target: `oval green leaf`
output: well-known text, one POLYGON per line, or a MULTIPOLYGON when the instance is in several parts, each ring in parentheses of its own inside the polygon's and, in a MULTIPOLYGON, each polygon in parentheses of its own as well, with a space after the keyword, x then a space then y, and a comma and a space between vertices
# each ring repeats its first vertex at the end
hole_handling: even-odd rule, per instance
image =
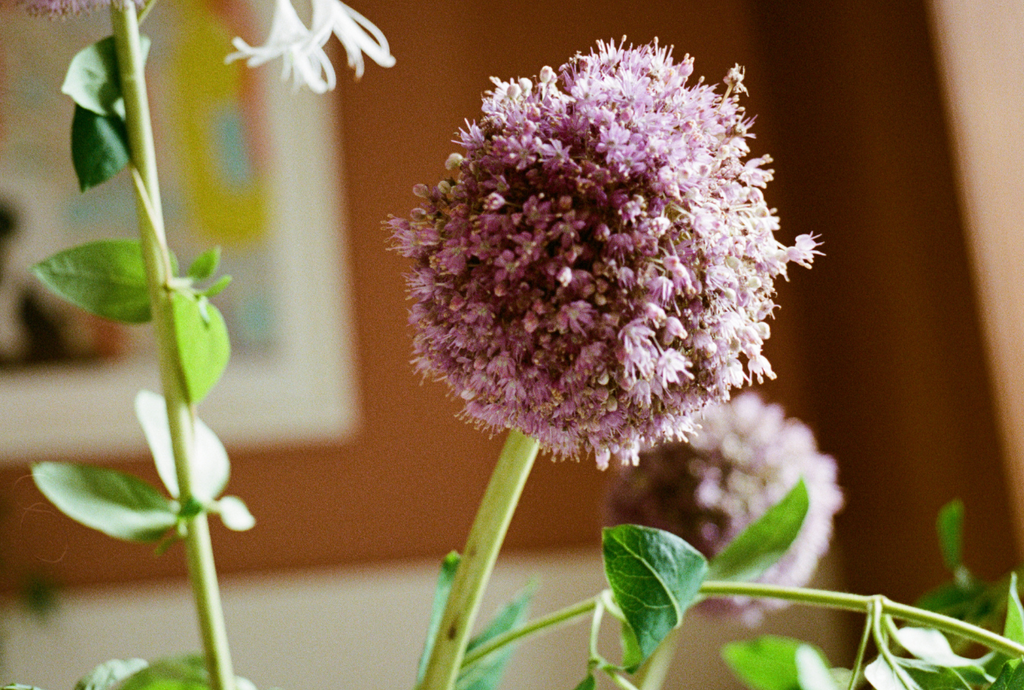
POLYGON ((222 498, 217 502, 217 510, 224 525, 229 529, 235 531, 247 531, 255 526, 255 519, 250 512, 244 502, 238 497, 229 495, 222 498))
MULTIPOLYGON (((99 115, 125 117, 124 104, 121 92, 114 39, 110 36, 100 40, 78 52, 70 63, 61 91, 72 98, 76 104, 99 115)), ((148 53, 151 42, 147 36, 141 35, 140 40, 144 58, 148 53)))
POLYGON ((758 577, 781 558, 788 550, 799 533, 805 519, 809 505, 809 498, 805 483, 802 479, 781 500, 745 529, 722 551, 712 559, 709 567, 708 580, 747 581, 758 577))
POLYGON ((440 628, 441 621, 457 568, 461 559, 459 553, 452 551, 443 560, 435 588, 428 628, 423 650, 418 665, 416 685, 422 681, 430 655, 440 628))
POLYGON ((206 300, 183 292, 176 292, 173 297, 173 308, 176 337, 181 359, 189 402, 198 403, 206 396, 223 374, 230 357, 230 343, 226 326, 220 311, 206 300))
MULTIPOLYGON (((514 649, 514 645, 508 645, 498 652, 492 653, 482 658, 472 665, 464 665, 459 674, 456 684, 456 690, 493 690, 498 687, 509 659, 514 649)), ((536 584, 532 582, 525 587, 496 615, 482 632, 471 640, 466 651, 470 652, 494 638, 524 624, 526 620, 530 601, 536 590, 536 584)))
POLYGON ((1021 603, 1018 591, 1018 581, 1016 572, 1011 572, 1008 589, 1007 612, 1003 635, 1007 638, 1020 644, 1024 644, 1024 608, 1021 603))
POLYGON ((219 266, 221 249, 217 246, 199 255, 188 268, 187 275, 195 281, 201 281, 205 280, 213 275, 219 266))
POLYGON ((83 464, 45 462, 32 465, 32 474, 37 488, 64 514, 82 524, 116 538, 140 542, 156 542, 174 525, 177 517, 168 499, 161 495, 153 486, 133 476, 119 471, 83 464))
POLYGON ((32 266, 31 270, 49 289, 70 302, 96 315, 126 323, 144 323, 150 319, 150 307, 145 268, 139 243, 135 240, 123 239, 108 239, 91 242, 62 251, 32 266))
POLYGON ((134 658, 125 660, 115 659, 102 663, 76 683, 75 690, 108 690, 116 686, 122 681, 148 666, 148 662, 142 659, 134 658))
MULTIPOLYGON (((135 410, 160 477, 171 496, 179 499, 180 495, 164 396, 142 389, 135 398, 135 410)), ((211 502, 226 488, 230 472, 230 464, 226 450, 216 434, 201 420, 195 419, 192 475, 192 495, 205 505, 211 502)))
MULTIPOLYGON (((640 663, 649 656, 671 630, 681 624, 684 612, 695 597, 707 573, 707 561, 699 552, 678 536, 662 530, 634 525, 621 525, 603 529, 603 552, 605 573, 615 599, 634 634, 642 656, 640 663)), ((634 671, 637 665, 632 663, 627 670, 634 671)))
POLYGON ((950 572, 955 573, 962 564, 962 538, 964 507, 962 501, 956 499, 944 505, 940 510, 936 519, 936 529, 940 548, 945 566, 950 572))
POLYGON ((61 91, 72 98, 76 104, 97 114, 106 116, 117 115, 123 117, 124 109, 118 74, 114 40, 111 35, 77 52, 71 62, 61 91), (114 107, 120 100, 120 109, 114 107))
POLYGON ((746 685, 754 690, 799 690, 797 659, 797 651, 804 643, 799 640, 784 637, 765 635, 752 640, 732 642, 722 646, 721 656, 732 672, 746 685))
POLYGON ((99 115, 76 104, 72 122, 71 135, 72 163, 79 181, 80 189, 83 192, 108 180, 124 169, 130 159, 127 131, 123 120, 116 115, 110 116, 99 115))

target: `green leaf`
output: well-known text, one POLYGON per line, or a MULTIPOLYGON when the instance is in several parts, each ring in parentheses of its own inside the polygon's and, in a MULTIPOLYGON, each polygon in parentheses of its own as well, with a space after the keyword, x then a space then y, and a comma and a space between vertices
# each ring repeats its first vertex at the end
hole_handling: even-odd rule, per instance
POLYGON ((22 684, 16 683, 12 683, 4 686, 1 690, 42 690, 36 686, 22 684))
POLYGON ((217 512, 220 516, 222 521, 227 528, 234 531, 246 531, 255 527, 255 519, 252 515, 243 501, 239 497, 229 495, 222 498, 217 502, 217 512))
POLYGON ((205 280, 213 275, 216 271, 220 261, 221 248, 218 246, 204 252, 193 261, 188 270, 187 275, 195 281, 200 281, 205 280))
POLYGON ((131 541, 156 542, 176 521, 177 517, 168 500, 149 484, 133 476, 119 471, 83 464, 45 462, 32 465, 32 473, 36 486, 55 506, 68 516, 84 525, 113 537, 131 541))
POLYGON ((111 35, 79 51, 71 61, 61 91, 72 98, 76 104, 99 115, 124 117, 124 105, 119 80, 114 40, 111 35))
POLYGON ((968 681, 975 684, 990 683, 995 679, 985 671, 983 664, 989 660, 985 657, 977 660, 958 655, 954 652, 945 635, 937 630, 929 628, 905 627, 898 630, 897 639, 900 645, 919 660, 938 666, 946 667, 955 670, 968 681))
MULTIPOLYGON (((179 498, 179 490, 164 396, 143 389, 136 395, 135 410, 155 462, 160 477, 172 497, 179 498)), ((208 504, 221 494, 228 482, 230 471, 230 464, 226 450, 214 432, 199 419, 195 419, 194 446, 192 469, 192 494, 204 504, 208 504)))
POLYGON ((117 116, 103 116, 76 105, 72 121, 71 138, 72 160, 82 193, 105 182, 124 169, 130 159, 127 131, 123 121, 117 116))
POLYGON ((971 690, 970 684, 955 670, 915 659, 893 658, 892 663, 882 654, 864 669, 865 678, 878 690, 971 690))
POLYGON ((588 674, 588 676, 576 686, 574 690, 595 690, 596 686, 596 680, 593 674, 588 674))
POLYGON ((937 587, 924 594, 914 605, 919 608, 942 613, 962 620, 971 621, 983 620, 993 612, 993 602, 987 594, 988 588, 984 582, 972 577, 964 582, 951 581, 937 587))
POLYGON ((416 685, 420 684, 426 671, 426 667, 439 631, 441 621, 456 571, 461 560, 459 554, 453 551, 446 556, 442 563, 435 590, 424 648, 419 661, 417 675, 416 685))
POLYGON ((175 292, 172 301, 175 325, 175 331, 189 399, 193 403, 198 403, 206 396, 222 375, 230 356, 230 344, 227 330, 223 317, 217 308, 205 300, 183 292, 175 292))
POLYGON ((805 483, 802 478, 779 502, 770 508, 757 520, 749 525, 718 554, 709 563, 708 579, 740 581, 755 579, 775 563, 787 552, 799 533, 808 510, 809 499, 805 483))
POLYGON ((116 686, 122 681, 148 666, 148 662, 142 659, 133 658, 125 660, 115 659, 102 663, 77 682, 74 690, 107 690, 116 686))
POLYGON ((1008 591, 1007 612, 1003 635, 1007 638, 1017 643, 1024 644, 1024 613, 1018 591, 1018 586, 1017 577, 1015 572, 1011 572, 1008 591))
POLYGON ((809 644, 802 644, 796 649, 795 660, 798 682, 800 690, 838 690, 837 684, 833 676, 826 658, 821 650, 809 644))
MULTIPOLYGON (((633 525, 621 525, 603 529, 603 550, 605 573, 617 603, 635 635, 642 657, 641 662, 654 651, 670 630, 681 624, 684 612, 695 597, 707 573, 707 561, 698 551, 676 535, 661 530, 633 525)), ((627 669, 634 672, 636 665, 630 664, 627 669)))
MULTIPOLYGON (((119 690, 209 690, 210 685, 203 655, 190 654, 161 659, 151 663, 147 668, 142 669, 126 680, 119 690)), ((236 690, 256 690, 255 686, 245 678, 236 677, 236 690)))
POLYGON ((209 287, 201 291, 200 294, 207 297, 212 297, 223 291, 230 283, 233 278, 229 275, 223 275, 209 287))
POLYGON ((939 544, 945 566, 950 572, 955 573, 962 564, 962 536, 964 505, 960 500, 956 499, 944 505, 939 511, 936 521, 936 527, 939 544))
MULTIPOLYGON (((124 104, 120 84, 114 40, 112 36, 103 39, 83 49, 72 59, 61 91, 72 98, 76 104, 99 115, 125 117, 124 104)), ((151 41, 143 34, 140 39, 144 59, 148 53, 151 41)))
MULTIPOLYGON (((461 669, 456 685, 457 690, 492 690, 498 686, 507 663, 514 649, 514 645, 508 645, 501 650, 481 659, 471 666, 461 669)), ((473 650, 492 639, 525 623, 529 604, 536 589, 535 582, 522 589, 513 600, 508 604, 494 617, 485 630, 471 640, 467 648, 467 652, 473 650)))
POLYGON ((746 685, 754 690, 800 690, 797 663, 797 651, 804 643, 798 640, 775 636, 762 636, 753 640, 728 643, 721 648, 721 656, 732 672, 746 685))
POLYGON ((1024 665, 1015 659, 1007 661, 1003 666, 996 680, 988 690, 1024 690, 1024 665))
POLYGON ((61 251, 31 267, 32 272, 52 291, 72 303, 96 315, 126 323, 144 323, 150 319, 150 307, 145 268, 139 241, 127 239, 107 239, 87 243, 61 251))

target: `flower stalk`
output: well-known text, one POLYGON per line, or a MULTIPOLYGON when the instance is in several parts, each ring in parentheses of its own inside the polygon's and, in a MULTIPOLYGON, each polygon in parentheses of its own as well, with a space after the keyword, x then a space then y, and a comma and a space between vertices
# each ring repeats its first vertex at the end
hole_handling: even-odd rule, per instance
MULTIPOLYGON (((180 497, 183 503, 191 497, 194 426, 194 411, 188 399, 175 331, 170 284, 172 276, 170 255, 165 237, 152 129, 135 4, 116 4, 111 5, 111 19, 117 55, 120 84, 125 104, 125 118, 131 157, 130 166, 135 187, 142 253, 146 268, 148 288, 157 345, 161 383, 166 403, 180 497)), ((212 690, 234 690, 234 678, 206 514, 201 513, 186 522, 184 538, 188 570, 198 615, 202 641, 212 690)))
POLYGON ((473 523, 455 576, 441 621, 438 634, 419 690, 450 690, 454 688, 483 594, 520 496, 537 454, 539 446, 537 441, 513 429, 509 433, 473 523))

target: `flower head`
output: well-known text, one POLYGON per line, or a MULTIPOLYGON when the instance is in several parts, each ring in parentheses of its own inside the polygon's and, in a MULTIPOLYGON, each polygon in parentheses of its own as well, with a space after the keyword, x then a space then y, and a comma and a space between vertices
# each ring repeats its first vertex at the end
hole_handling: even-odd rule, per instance
POLYGON ((46 15, 51 17, 64 16, 85 13, 98 9, 108 7, 112 4, 118 7, 122 7, 129 1, 133 1, 136 6, 140 8, 145 4, 142 0, 20 0, 31 14, 46 15))
MULTIPOLYGON (((784 274, 791 252, 772 236, 778 224, 760 190, 771 177, 764 158, 746 160, 750 121, 738 104, 742 73, 734 70, 726 95, 701 81, 687 86, 693 60, 673 61, 670 50, 655 44, 633 48, 601 42, 594 53, 577 56, 557 71, 545 66, 537 78, 495 83, 483 100, 483 117, 460 132, 461 153, 450 156, 446 166, 455 174, 432 188, 416 187, 424 202, 407 219, 391 219, 396 247, 415 264, 409 282, 416 366, 426 375, 445 380, 466 403, 465 413, 487 429, 518 428, 557 454, 572 456, 592 449, 603 468, 611 456, 633 463, 640 448, 692 432, 692 417, 708 402, 727 399, 731 388, 773 373, 760 351, 773 308, 773 278, 784 274)), ((796 257, 809 262, 815 242, 807 237, 796 257)))
POLYGON ((364 72, 363 52, 383 68, 393 66, 395 62, 383 33, 365 17, 338 0, 313 0, 312 28, 308 28, 299 17, 290 0, 277 0, 268 39, 264 45, 253 47, 237 36, 233 41, 236 51, 225 58, 227 62, 245 58, 247 66, 254 67, 280 57, 283 61, 282 80, 292 79, 296 89, 305 86, 316 93, 323 93, 334 88, 336 84, 336 73, 323 47, 334 33, 342 43, 346 51, 349 66, 354 69, 356 78, 360 78, 364 72))
MULTIPOLYGON (((642 453, 638 466, 624 469, 610 487, 607 505, 609 523, 637 523, 676 533, 709 558, 721 552, 729 542, 788 493, 802 476, 809 491, 809 508, 801 530, 787 554, 757 579, 770 584, 801 586, 808 582, 831 539, 834 514, 842 507, 842 494, 836 483, 836 466, 832 457, 819 453, 811 431, 797 419, 787 419, 779 405, 765 405, 755 393, 737 395, 729 404, 708 406, 703 413, 700 430, 686 443, 670 443, 642 453)), ((707 600, 698 609, 713 612, 741 612, 750 623, 757 622, 763 610, 784 606, 784 601, 735 599, 727 600, 707 600)))

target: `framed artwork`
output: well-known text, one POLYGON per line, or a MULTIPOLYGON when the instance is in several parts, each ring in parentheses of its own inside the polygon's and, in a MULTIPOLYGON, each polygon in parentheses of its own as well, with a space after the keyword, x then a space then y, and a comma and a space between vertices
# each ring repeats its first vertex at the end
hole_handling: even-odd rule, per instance
MULTIPOLYGON (((177 0, 159 5, 142 27, 153 43, 147 67, 168 239, 183 267, 208 247, 222 247, 222 271, 235 278, 227 290, 213 299, 228 321, 233 357, 220 384, 199 407, 199 416, 230 445, 253 446, 343 438, 353 430, 358 418, 344 243, 343 182, 338 170, 338 133, 330 98, 292 91, 272 65, 251 71, 241 63, 223 64, 233 36, 263 40, 272 3, 250 4, 236 0, 177 0)), ((57 22, 27 15, 20 6, 0 5, 0 462, 43 457, 91 456, 144 449, 144 441, 133 415, 133 398, 140 388, 160 390, 149 327, 122 325, 83 313, 48 295, 27 268, 63 248, 101 237, 136 235, 134 200, 126 174, 81 194, 70 161, 69 136, 73 102, 59 91, 69 60, 78 50, 110 33, 106 12, 57 22)))

